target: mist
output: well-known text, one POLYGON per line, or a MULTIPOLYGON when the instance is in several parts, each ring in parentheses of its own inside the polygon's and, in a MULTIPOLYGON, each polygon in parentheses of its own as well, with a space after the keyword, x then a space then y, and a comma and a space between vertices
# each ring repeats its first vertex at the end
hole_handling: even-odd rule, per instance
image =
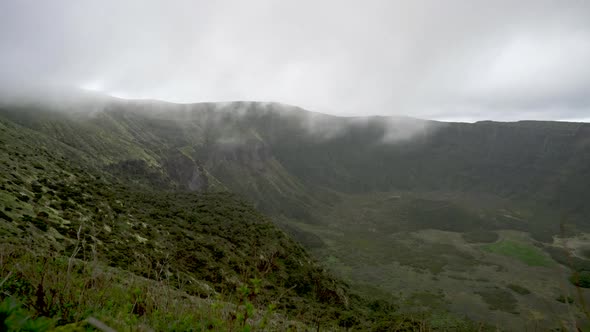
POLYGON ((590 113, 590 68, 584 65, 590 57, 590 3, 585 1, 449 1, 442 3, 435 1, 325 1, 321 2, 231 1, 92 1, 81 3, 62 0, 49 2, 7 0, 0 3, 0 91, 18 91, 28 86, 77 88, 127 99, 154 99, 180 103, 246 101, 279 102, 322 113, 350 116, 391 115, 450 121, 545 119, 550 120, 584 120, 590 113))

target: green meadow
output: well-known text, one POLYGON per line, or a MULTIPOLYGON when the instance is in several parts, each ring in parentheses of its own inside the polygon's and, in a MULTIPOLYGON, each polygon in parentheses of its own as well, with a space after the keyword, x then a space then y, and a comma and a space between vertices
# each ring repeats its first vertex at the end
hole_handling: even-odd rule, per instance
POLYGON ((552 265, 552 261, 548 257, 544 255, 542 251, 531 245, 508 240, 503 240, 495 243, 484 245, 482 248, 486 251, 497 254, 514 258, 530 266, 548 266, 552 265))

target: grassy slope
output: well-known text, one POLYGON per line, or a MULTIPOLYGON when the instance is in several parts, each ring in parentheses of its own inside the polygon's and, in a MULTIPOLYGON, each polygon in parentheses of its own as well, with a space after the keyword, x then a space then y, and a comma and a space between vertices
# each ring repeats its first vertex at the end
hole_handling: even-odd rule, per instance
MULTIPOLYGON (((589 156, 587 126, 579 124, 528 122, 506 124, 492 123, 437 125, 411 141, 383 145, 382 138, 386 130, 381 119, 370 120, 360 127, 352 121, 329 117, 321 117, 329 133, 310 131, 305 118, 270 105, 242 103, 219 107, 211 104, 185 106, 131 102, 111 105, 110 110, 91 117, 63 118, 51 116, 45 119, 23 118, 20 114, 11 118, 91 155, 99 155, 101 160, 91 159, 90 164, 99 169, 107 167, 120 178, 144 187, 156 186, 168 190, 185 188, 196 168, 207 177, 209 187, 230 188, 272 215, 302 242, 317 247, 318 257, 344 262, 331 265, 345 275, 359 259, 375 263, 378 271, 351 275, 354 281, 387 285, 398 268, 390 265, 396 263, 424 270, 444 271, 448 266, 459 268, 474 264, 452 245, 429 245, 421 252, 397 239, 391 251, 400 255, 382 254, 392 240, 375 241, 374 231, 385 236, 396 232, 415 231, 430 228, 455 232, 470 232, 514 229, 533 233, 534 238, 547 242, 560 230, 557 221, 564 214, 584 230, 587 192, 582 185, 589 173, 584 167, 589 156), (183 165, 180 170, 169 170, 168 164, 183 165), (395 197, 410 192, 400 204, 395 197), (333 254, 324 255, 324 250, 331 250, 333 254), (179 153, 190 160, 179 159, 179 153)), ((401 285, 394 284, 380 289, 389 291, 401 285)))
POLYGON ((99 157, 103 165, 138 160, 146 163, 150 170, 175 183, 177 187, 186 188, 191 176, 190 168, 196 168, 213 183, 219 183, 242 195, 267 212, 301 219, 299 215, 319 204, 332 201, 324 190, 356 194, 405 190, 420 192, 464 192, 477 195, 486 194, 520 202, 536 209, 544 202, 544 213, 555 210, 581 225, 590 211, 585 203, 589 197, 581 184, 587 182, 590 153, 590 126, 585 124, 540 122, 454 124, 424 123, 419 135, 411 140, 395 142, 382 142, 392 130, 402 130, 388 120, 367 118, 362 122, 326 116, 317 119, 302 111, 298 113, 282 106, 251 103, 238 103, 219 106, 212 104, 178 105, 160 103, 114 102, 103 111, 90 116, 82 114, 66 117, 53 114, 38 115, 38 110, 30 111, 9 109, 2 112, 25 126, 41 131, 73 147, 99 157), (326 128, 314 131, 309 127, 317 120, 326 128), (181 165, 181 169, 171 170, 170 164, 181 165))
MULTIPOLYGON (((147 326, 170 329, 185 325, 200 326, 211 308, 206 307, 195 314, 190 313, 198 297, 219 299, 218 303, 245 303, 237 290, 241 287, 257 288, 256 296, 246 296, 257 307, 265 308, 272 303, 279 313, 310 324, 322 316, 321 324, 337 326, 338 320, 350 310, 359 310, 343 284, 330 277, 307 255, 303 249, 247 204, 226 192, 209 194, 162 192, 124 184, 96 167, 99 163, 84 152, 5 120, 0 120, 0 132, 2 165, 0 230, 3 240, 2 279, 8 278, 2 285, 2 299, 8 294, 14 295, 35 315, 49 315, 59 324, 71 323, 92 314, 124 326, 147 326), (93 291, 105 293, 100 296, 76 297, 82 282, 114 282, 113 287, 86 285, 93 291), (149 312, 126 311, 134 296, 149 297, 149 312), (164 283, 168 290, 181 295, 165 297, 166 301, 179 302, 178 307, 157 300, 156 282, 164 283), (124 292, 130 284, 140 288, 140 294, 124 292), (109 309, 100 309, 105 298, 110 298, 109 309), (79 273, 70 277, 72 261, 79 273), (62 284, 64 274, 68 275, 70 285, 62 284)), ((232 313, 219 311, 219 324, 231 324, 232 313)))

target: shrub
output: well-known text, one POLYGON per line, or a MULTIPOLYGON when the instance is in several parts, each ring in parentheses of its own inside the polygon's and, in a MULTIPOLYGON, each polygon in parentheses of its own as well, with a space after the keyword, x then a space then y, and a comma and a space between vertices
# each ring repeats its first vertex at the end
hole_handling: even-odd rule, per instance
POLYGON ((5 212, 0 211, 0 219, 3 219, 9 221, 9 222, 13 220, 13 219, 4 213, 5 212))
POLYGON ((28 312, 21 308, 20 304, 15 300, 10 297, 1 302, 0 303, 0 331, 48 331, 53 325, 53 321, 45 317, 39 317, 35 319, 32 319, 28 312))
POLYGON ((44 220, 41 219, 36 217, 34 218, 33 218, 30 216, 25 214, 20 218, 25 222, 29 222, 31 223, 40 230, 43 231, 47 231, 48 227, 44 220))
POLYGON ((562 303, 566 303, 570 304, 574 302, 574 301, 571 297, 567 296, 561 295, 555 299, 557 300, 557 301, 562 303))
POLYGON ((41 193, 43 192, 42 188, 44 187, 38 183, 32 183, 31 186, 33 192, 37 193, 41 193))
POLYGON ((346 312, 339 318, 338 325, 341 327, 348 329, 352 328, 354 326, 359 324, 360 322, 355 313, 352 313, 346 312))
POLYGON ((60 204, 61 209, 63 210, 72 209, 73 209, 77 206, 73 203, 68 201, 62 201, 60 204))
POLYGON ((48 218, 49 216, 47 212, 43 211, 39 212, 37 215, 37 217, 42 218, 48 218))
POLYGON ((582 271, 578 272, 574 272, 570 278, 570 281, 576 286, 584 288, 590 288, 590 271, 582 271))
POLYGON ((44 232, 48 230, 48 226, 47 225, 44 221, 39 218, 33 218, 31 221, 35 227, 37 227, 39 230, 44 231, 44 232))

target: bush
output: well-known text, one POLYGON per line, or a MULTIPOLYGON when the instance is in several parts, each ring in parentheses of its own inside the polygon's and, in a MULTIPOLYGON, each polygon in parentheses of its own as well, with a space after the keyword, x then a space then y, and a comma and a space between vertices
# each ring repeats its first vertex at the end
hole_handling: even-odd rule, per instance
POLYGON ((4 213, 5 212, 0 211, 0 219, 3 219, 9 221, 10 223, 13 219, 4 213))
POLYGON ((359 324, 360 322, 355 313, 345 312, 347 313, 342 314, 340 318, 339 317, 338 325, 341 327, 348 329, 352 328, 354 326, 359 324))
POLYGON ((31 221, 35 227, 37 227, 39 230, 44 231, 44 232, 48 230, 48 226, 47 225, 44 221, 39 218, 33 218, 31 221))
POLYGON ((22 217, 22 221, 31 223, 40 230, 43 231, 47 231, 48 227, 44 220, 41 219, 36 217, 34 218, 31 217, 31 216, 24 214, 22 217))
POLYGON ((576 286, 584 288, 590 288, 590 271, 582 271, 578 272, 574 272, 570 278, 570 281, 576 286))
POLYGON ((47 212, 43 211, 39 212, 37 215, 37 217, 42 218, 48 218, 49 216, 47 212))
POLYGON ((574 302, 574 301, 571 297, 567 296, 561 295, 555 299, 557 300, 557 301, 562 303, 566 303, 570 304, 574 302))
POLYGON ((68 201, 62 201, 60 204, 61 209, 64 210, 71 209, 75 209, 76 207, 76 205, 75 204, 68 201))
POLYGON ((44 187, 38 183, 32 183, 31 186, 33 192, 36 193, 41 193, 43 192, 42 188, 44 187))
POLYGON ((21 308, 20 304, 12 298, 9 297, 0 302, 0 331, 48 331, 53 325, 53 321, 45 317, 41 317, 34 319, 32 319, 28 312, 21 308))
POLYGON ((32 217, 26 214, 23 214, 21 218, 23 222, 24 221, 26 222, 30 222, 32 221, 32 217))
POLYGON ((514 284, 510 284, 506 287, 517 293, 521 295, 527 295, 531 293, 528 289, 519 285, 514 284))

